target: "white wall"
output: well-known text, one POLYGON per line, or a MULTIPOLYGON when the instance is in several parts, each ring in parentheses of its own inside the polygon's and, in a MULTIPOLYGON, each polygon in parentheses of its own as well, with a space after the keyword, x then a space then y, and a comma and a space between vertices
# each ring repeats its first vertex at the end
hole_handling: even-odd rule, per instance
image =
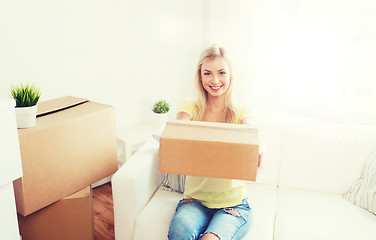
POLYGON ((0 92, 7 94, 10 83, 27 82, 35 82, 43 92, 41 101, 67 95, 82 97, 116 106, 118 127, 149 119, 152 105, 157 99, 165 99, 172 105, 173 111, 182 99, 190 95, 196 61, 202 48, 202 4, 200 0, 186 1, 162 0, 153 0, 133 1, 129 0, 99 1, 78 0, 59 1, 37 0, 30 1, 10 0, 1 0, 0 8, 0 92))
POLYGON ((10 82, 27 81, 36 82, 43 90, 42 100, 67 95, 72 95, 114 105, 118 115, 118 127, 149 119, 149 110, 156 99, 165 98, 173 105, 173 111, 182 99, 191 95, 195 66, 201 49, 213 43, 221 44, 232 50, 237 76, 236 83, 240 98, 251 105, 257 116, 269 111, 276 112, 294 111, 343 122, 376 124, 376 26, 376 1, 372 0, 209 0, 197 0, 183 1, 165 0, 61 1, 36 0, 32 1, 2 0, 0 6, 0 91, 7 92, 10 82))
POLYGON ((253 108, 256 114, 262 115, 265 111, 282 112, 298 112, 341 122, 376 124, 376 0, 347 0, 343 1, 335 0, 238 0, 234 1, 226 0, 212 0, 212 18, 213 29, 210 36, 211 41, 220 42, 232 48, 235 59, 235 64, 238 68, 238 91, 253 108))

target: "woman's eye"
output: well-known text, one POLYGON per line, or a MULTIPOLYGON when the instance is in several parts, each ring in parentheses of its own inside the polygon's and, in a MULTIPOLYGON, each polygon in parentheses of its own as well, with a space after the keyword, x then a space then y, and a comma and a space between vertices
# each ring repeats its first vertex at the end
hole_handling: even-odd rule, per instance
POLYGON ((220 72, 221 75, 225 75, 227 73, 223 71, 220 72))
POLYGON ((210 75, 210 73, 209 72, 205 72, 204 75, 210 75))

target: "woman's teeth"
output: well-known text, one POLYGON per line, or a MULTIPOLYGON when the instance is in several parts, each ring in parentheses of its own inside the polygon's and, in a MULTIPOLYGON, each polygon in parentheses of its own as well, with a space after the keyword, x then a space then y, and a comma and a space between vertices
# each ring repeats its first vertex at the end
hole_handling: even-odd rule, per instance
POLYGON ((216 90, 220 88, 222 86, 211 86, 212 89, 216 90))

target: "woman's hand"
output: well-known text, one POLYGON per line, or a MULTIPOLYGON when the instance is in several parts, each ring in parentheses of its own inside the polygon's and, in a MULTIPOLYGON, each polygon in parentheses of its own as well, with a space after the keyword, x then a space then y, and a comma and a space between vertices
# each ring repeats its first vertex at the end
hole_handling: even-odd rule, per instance
POLYGON ((179 112, 178 114, 177 112, 176 119, 179 120, 186 120, 190 121, 191 119, 191 117, 188 113, 184 112, 179 112))
POLYGON ((258 166, 257 173, 263 169, 263 150, 260 144, 259 153, 258 166))

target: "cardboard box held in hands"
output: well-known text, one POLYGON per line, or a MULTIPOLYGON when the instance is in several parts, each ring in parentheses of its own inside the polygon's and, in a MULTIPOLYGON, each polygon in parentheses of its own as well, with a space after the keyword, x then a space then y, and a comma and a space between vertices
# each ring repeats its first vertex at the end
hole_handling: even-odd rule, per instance
POLYGON ((159 172, 165 173, 207 177, 218 178, 237 179, 255 181, 257 173, 259 153, 259 141, 257 129, 251 127, 247 125, 208 122, 186 121, 177 121, 168 121, 160 138, 159 161, 159 172))

